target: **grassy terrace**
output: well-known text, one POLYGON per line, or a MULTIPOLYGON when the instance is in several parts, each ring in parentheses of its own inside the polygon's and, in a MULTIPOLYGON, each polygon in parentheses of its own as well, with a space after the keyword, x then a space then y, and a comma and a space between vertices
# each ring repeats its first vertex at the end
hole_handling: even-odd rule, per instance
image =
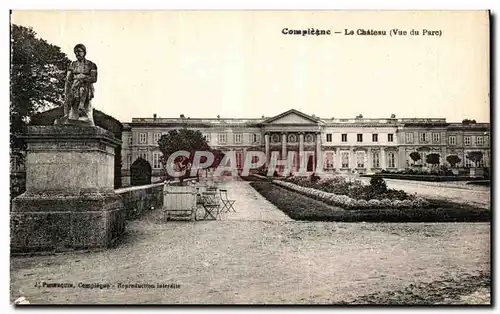
POLYGON ((454 203, 441 200, 427 199, 430 203, 429 208, 407 209, 403 210, 395 209, 373 209, 345 210, 339 207, 332 206, 290 190, 277 186, 271 182, 261 181, 255 181, 250 183, 260 194, 293 219, 297 220, 316 221, 371 222, 487 222, 491 220, 490 211, 486 209, 482 209, 471 205, 454 203))

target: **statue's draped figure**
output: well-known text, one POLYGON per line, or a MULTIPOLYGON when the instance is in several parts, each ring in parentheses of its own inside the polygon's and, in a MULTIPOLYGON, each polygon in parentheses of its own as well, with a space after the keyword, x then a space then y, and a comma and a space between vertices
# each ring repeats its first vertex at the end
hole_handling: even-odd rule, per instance
POLYGON ((93 116, 93 110, 91 101, 94 97, 94 88, 93 83, 97 82, 97 66, 89 60, 85 59, 86 49, 81 43, 75 46, 74 50, 77 60, 72 62, 68 69, 65 86, 65 93, 64 116, 67 123, 71 123, 71 120, 77 120, 89 122, 92 125, 94 125, 93 116))

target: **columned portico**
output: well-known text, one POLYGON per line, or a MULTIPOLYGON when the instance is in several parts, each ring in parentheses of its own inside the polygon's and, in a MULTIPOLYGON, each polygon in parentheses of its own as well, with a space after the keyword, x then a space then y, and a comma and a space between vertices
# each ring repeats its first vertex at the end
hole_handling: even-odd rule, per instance
POLYGON ((304 149, 304 132, 299 132, 299 165, 300 165, 299 167, 301 170, 305 168, 305 164, 304 149))
POLYGON ((373 167, 372 162, 372 148, 370 147, 368 147, 367 152, 367 167, 368 171, 371 171, 372 165, 373 167))
POLYGON ((319 133, 316 133, 316 163, 315 168, 316 172, 323 172, 323 158, 321 151, 321 133, 317 132, 319 133))
POLYGON ((282 132, 282 152, 281 159, 283 160, 287 159, 287 134, 286 132, 282 132))
POLYGON ((335 170, 336 172, 340 172, 341 168, 341 152, 339 147, 335 148, 335 170))
POLYGON ((270 144, 269 133, 265 133, 265 148, 266 160, 266 164, 265 162, 266 168, 269 164, 270 158, 270 144))
POLYGON ((351 170, 355 169, 356 166, 355 163, 354 149, 351 147, 349 150, 349 167, 351 170))
POLYGON ((380 151, 380 166, 382 169, 386 169, 386 153, 385 148, 381 148, 380 151))

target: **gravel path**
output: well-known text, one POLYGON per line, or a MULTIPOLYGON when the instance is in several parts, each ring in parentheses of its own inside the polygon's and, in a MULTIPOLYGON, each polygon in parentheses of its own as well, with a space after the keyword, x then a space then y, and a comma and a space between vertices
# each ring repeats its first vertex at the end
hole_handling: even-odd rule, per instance
MULTIPOLYGON (((126 234, 116 248, 101 252, 73 253, 45 256, 11 258, 11 301, 23 295, 33 304, 92 304, 255 303, 357 303, 375 295, 405 290, 410 284, 430 285, 434 282, 446 281, 490 272, 490 223, 360 223, 304 222, 292 221, 250 189, 247 182, 226 183, 237 200, 236 208, 238 212, 225 214, 224 220, 188 222, 164 222, 161 210, 155 210, 128 224, 126 234), (36 283, 71 283, 75 287, 34 287, 36 283), (78 283, 109 285, 101 289, 79 288, 78 283), (122 284, 152 284, 157 288, 141 288, 127 287, 122 284), (159 283, 170 284, 170 288, 155 286, 159 283)), ((474 303, 477 298, 489 303, 489 295, 481 285, 481 290, 466 293, 469 301, 460 301, 456 295, 450 301, 474 303)), ((439 297, 432 302, 441 302, 439 297)))
POLYGON ((236 201, 234 205, 236 213, 232 212, 228 214, 222 215, 221 220, 232 220, 245 221, 249 220, 254 221, 293 221, 289 217, 264 198, 254 189, 248 184, 251 182, 241 181, 234 182, 234 181, 225 182, 221 183, 220 187, 228 190, 228 198, 236 201))

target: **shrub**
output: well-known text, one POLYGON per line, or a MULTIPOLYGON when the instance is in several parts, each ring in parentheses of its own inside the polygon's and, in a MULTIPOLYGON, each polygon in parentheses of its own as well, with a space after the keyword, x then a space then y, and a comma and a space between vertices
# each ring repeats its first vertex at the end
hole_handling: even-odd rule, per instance
POLYGON ((310 177, 310 181, 313 183, 315 183, 319 181, 321 179, 320 176, 319 176, 314 172, 313 172, 310 177))
POLYGON ((483 178, 487 180, 491 179, 490 178, 490 168, 486 167, 482 170, 484 171, 483 174, 483 178))
POLYGON ((438 171, 438 175, 443 176, 454 176, 453 171, 446 166, 444 165, 440 165, 438 171))
POLYGON ((384 196, 388 197, 390 199, 394 199, 401 200, 410 199, 410 197, 406 192, 402 190, 388 189, 384 196))
POLYGON ((373 176, 370 180, 370 185, 377 194, 385 194, 387 191, 387 185, 384 179, 378 176, 373 176))

